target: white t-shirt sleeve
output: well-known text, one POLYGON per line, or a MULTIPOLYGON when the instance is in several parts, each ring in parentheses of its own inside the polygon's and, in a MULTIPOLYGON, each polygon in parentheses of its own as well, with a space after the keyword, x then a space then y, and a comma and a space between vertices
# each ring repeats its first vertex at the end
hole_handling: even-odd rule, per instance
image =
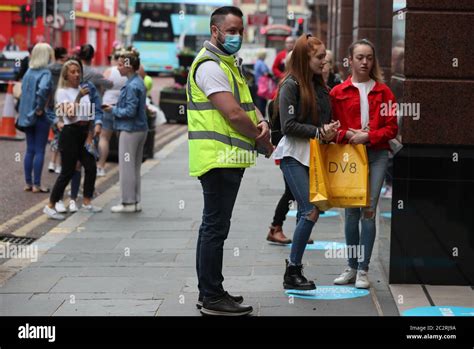
POLYGON ((61 88, 57 90, 56 95, 56 103, 62 103, 69 102, 73 102, 73 100, 71 100, 66 90, 62 88, 61 88))
POLYGON ((207 97, 214 93, 219 92, 232 92, 232 90, 228 78, 224 72, 215 61, 206 61, 199 66, 196 72, 195 79, 197 86, 204 92, 207 97))

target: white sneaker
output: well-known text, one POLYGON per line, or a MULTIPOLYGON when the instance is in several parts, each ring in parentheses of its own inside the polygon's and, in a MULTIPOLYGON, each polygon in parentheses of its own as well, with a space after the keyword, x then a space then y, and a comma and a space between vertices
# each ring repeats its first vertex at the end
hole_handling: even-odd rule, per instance
POLYGON ((69 203, 69 212, 73 213, 78 211, 78 208, 75 201, 74 200, 70 200, 69 203))
POLYGON ((357 272, 357 276, 355 286, 356 288, 367 289, 370 287, 370 283, 368 278, 368 274, 366 271, 360 270, 357 272))
POLYGON ((128 213, 137 212, 137 209, 136 204, 133 204, 127 205, 120 204, 112 207, 111 208, 111 212, 114 213, 128 213))
POLYGON ((65 209, 64 203, 61 199, 60 201, 56 202, 55 206, 55 210, 59 213, 63 213, 67 212, 66 207, 65 209))
POLYGON ((55 171, 55 164, 53 162, 49 162, 48 169, 48 171, 52 173, 53 172, 55 171))
POLYGON ((357 270, 352 268, 348 267, 341 275, 334 280, 334 284, 340 285, 344 285, 349 283, 353 283, 356 280, 357 270))
POLYGON ((91 205, 93 204, 85 205, 84 204, 81 206, 81 210, 82 212, 93 213, 97 213, 102 211, 102 208, 91 205))
POLYGON ((383 198, 391 199, 392 197, 392 188, 391 186, 387 186, 385 189, 385 190, 382 195, 382 199, 383 198))
POLYGON ((59 220, 64 220, 65 218, 65 216, 60 214, 54 209, 50 208, 49 206, 45 206, 42 212, 52 219, 59 220))
MULTIPOLYGON (((81 198, 84 196, 82 194, 78 193, 77 198, 81 198)), ((67 193, 68 196, 71 197, 71 191, 70 189, 67 193)))
POLYGON ((105 168, 103 168, 97 167, 97 176, 100 177, 105 177, 106 175, 105 168))
POLYGON ((142 210, 141 204, 140 203, 136 203, 135 206, 136 212, 141 212, 142 210))
POLYGON ((61 172, 61 166, 57 166, 54 171, 56 174, 60 174, 61 172))

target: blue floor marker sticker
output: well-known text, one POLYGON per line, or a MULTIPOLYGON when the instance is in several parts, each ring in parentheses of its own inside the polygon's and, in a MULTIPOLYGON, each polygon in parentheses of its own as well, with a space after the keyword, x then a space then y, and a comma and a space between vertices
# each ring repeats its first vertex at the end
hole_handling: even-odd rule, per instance
MULTIPOLYGON (((324 214, 320 214, 319 218, 325 218, 336 217, 340 215, 338 211, 335 211, 331 210, 329 211, 325 211, 325 213, 324 214)), ((296 217, 297 211, 298 210, 290 210, 287 215, 287 216, 292 217, 296 217)))
MULTIPOLYGON (((334 250, 345 249, 347 245, 346 244, 341 242, 327 241, 314 241, 314 243, 312 244, 307 244, 305 250, 334 250)), ((288 244, 287 247, 291 248, 292 244, 288 244)))
POLYGON ((319 284, 315 290, 310 290, 306 291, 302 290, 286 290, 285 294, 290 297, 315 300, 335 300, 357 298, 367 296, 370 292, 365 289, 358 289, 354 287, 346 286, 319 286, 319 284))
POLYGON ((401 314, 404 316, 474 316, 474 308, 463 307, 453 306, 430 306, 428 307, 420 307, 406 310, 401 314))
POLYGON ((381 215, 382 217, 390 219, 392 218, 392 213, 390 212, 382 212, 381 215))

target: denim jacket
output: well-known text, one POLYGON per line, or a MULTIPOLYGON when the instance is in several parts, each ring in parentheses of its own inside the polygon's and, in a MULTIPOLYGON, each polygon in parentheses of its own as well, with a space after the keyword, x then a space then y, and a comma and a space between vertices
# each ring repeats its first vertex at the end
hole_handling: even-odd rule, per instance
POLYGON ((42 110, 46 112, 43 115, 38 117, 47 117, 49 122, 52 123, 55 115, 47 112, 48 106, 46 105, 52 92, 52 76, 50 71, 47 67, 39 69, 28 69, 22 80, 22 92, 20 100, 18 123, 20 127, 29 127, 35 125, 37 118, 36 111, 42 110))
MULTIPOLYGON (((91 101, 93 107, 94 123, 95 125, 102 124, 103 112, 101 108, 102 103, 101 100, 99 93, 93 83, 87 81, 80 84, 82 85, 87 84, 87 88, 89 89, 89 95, 90 103, 91 101)), ((55 124, 60 120, 53 110, 49 109, 47 111, 53 115, 54 123, 55 124)))
POLYGON ((145 109, 146 107, 146 90, 142 79, 136 74, 127 80, 126 84, 121 89, 119 98, 116 106, 112 108, 112 114, 114 118, 114 129, 122 131, 132 132, 147 131, 148 129, 147 118, 145 109))

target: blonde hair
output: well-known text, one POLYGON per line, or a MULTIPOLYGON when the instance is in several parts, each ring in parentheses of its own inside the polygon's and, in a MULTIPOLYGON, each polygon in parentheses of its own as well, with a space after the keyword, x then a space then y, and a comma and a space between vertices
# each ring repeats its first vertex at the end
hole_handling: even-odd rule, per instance
POLYGON ((70 59, 63 64, 60 74, 56 91, 56 96, 59 89, 68 87, 67 82, 67 76, 68 70, 70 65, 75 65, 80 69, 81 75, 82 77, 82 68, 81 64, 77 61, 72 59, 70 59))
POLYGON ((331 50, 327 49, 326 50, 326 61, 330 68, 330 72, 334 73, 334 54, 331 50), (329 57, 330 59, 330 60, 328 59, 329 57))
POLYGON ((29 68, 34 69, 39 69, 44 68, 51 62, 55 60, 54 51, 50 45, 46 43, 39 43, 34 46, 32 51, 30 60, 29 64, 29 68))
POLYGON ((259 49, 261 50, 257 51, 256 57, 259 59, 263 60, 265 59, 267 54, 265 50, 263 49, 259 49))

